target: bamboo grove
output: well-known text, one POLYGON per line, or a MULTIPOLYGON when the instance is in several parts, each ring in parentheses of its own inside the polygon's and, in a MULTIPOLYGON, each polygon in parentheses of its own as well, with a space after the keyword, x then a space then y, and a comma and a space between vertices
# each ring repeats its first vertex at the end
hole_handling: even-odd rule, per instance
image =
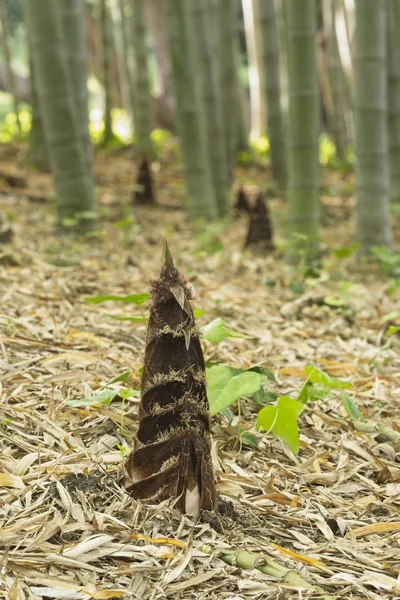
MULTIPOLYGON (((29 54, 29 70, 31 119, 29 163, 37 169, 50 169, 53 175, 58 226, 62 230, 66 220, 74 220, 78 229, 94 229, 96 218, 96 196, 90 123, 88 79, 95 76, 102 89, 103 134, 99 144, 109 146, 115 139, 114 109, 121 106, 129 119, 132 140, 140 164, 138 186, 145 174, 145 193, 133 193, 139 204, 152 205, 156 196, 152 188, 158 182, 151 166, 157 158, 153 134, 156 129, 168 129, 179 141, 185 191, 184 209, 190 219, 218 220, 231 216, 234 193, 238 186, 234 176, 238 158, 244 151, 251 156, 253 147, 263 135, 269 140, 269 168, 265 173, 265 183, 275 182, 277 194, 285 199, 282 237, 293 241, 288 258, 297 258, 299 247, 308 259, 319 257, 321 213, 320 145, 323 134, 333 141, 338 166, 355 163, 356 184, 355 235, 364 255, 374 246, 391 246, 391 206, 400 203, 400 0, 219 0, 87 0, 41 0, 39 11, 35 0, 23 1, 23 23, 29 54)), ((20 94, 13 69, 10 48, 10 3, 0 0, 1 45, 5 76, 2 86, 12 94, 18 126, 20 94)), ((273 248, 270 238, 264 242, 264 249, 273 248)), ((270 223, 263 230, 272 231, 270 223)))

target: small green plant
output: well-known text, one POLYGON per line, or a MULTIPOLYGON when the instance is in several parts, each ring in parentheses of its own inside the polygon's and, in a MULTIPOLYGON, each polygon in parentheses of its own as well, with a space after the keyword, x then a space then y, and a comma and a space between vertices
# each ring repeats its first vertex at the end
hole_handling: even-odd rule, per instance
POLYGON ((229 337, 236 338, 248 339, 249 336, 229 328, 225 324, 222 318, 218 317, 209 323, 205 325, 201 328, 201 332, 202 338, 214 343, 219 343, 229 337))
POLYGON ((131 387, 120 386, 114 384, 127 382, 130 376, 130 372, 126 371, 108 382, 95 393, 82 399, 74 400, 67 402, 67 405, 76 408, 85 408, 100 405, 109 405, 114 399, 118 398, 123 400, 138 396, 139 392, 131 387))
POLYGON ((258 429, 263 429, 267 432, 272 434, 282 440, 294 454, 298 454, 299 445, 298 418, 305 408, 304 404, 288 396, 280 396, 275 405, 266 406, 259 411, 257 418, 256 425, 258 429))
POLYGON ((126 296, 112 295, 99 295, 86 298, 85 297, 85 301, 89 303, 96 304, 102 303, 108 301, 113 301, 134 304, 140 306, 146 302, 150 298, 150 294, 147 292, 142 292, 144 293, 125 295, 126 296))
POLYGON ((252 397, 263 385, 266 380, 265 376, 257 372, 248 370, 246 371, 236 370, 224 365, 215 365, 206 370, 207 393, 210 407, 210 414, 214 415, 222 411, 234 403, 242 397, 252 397))
POLYGON ((400 279, 400 252, 396 252, 384 246, 378 246, 373 248, 372 249, 372 254, 377 260, 383 272, 387 275, 395 279, 400 279))
POLYGON ((136 222, 134 215, 132 215, 132 209, 130 203, 124 203, 122 206, 122 218, 114 223, 114 226, 122 231, 123 237, 123 241, 124 245, 129 245, 131 241, 131 236, 132 230, 136 222))
POLYGON ((12 420, 8 418, 5 418, 0 421, 0 429, 4 431, 5 431, 8 429, 8 425, 13 422, 12 421, 12 420))
POLYGON ((235 370, 224 365, 216 365, 207 370, 207 387, 211 415, 223 412, 230 422, 232 414, 229 407, 243 397, 254 398, 257 402, 257 394, 262 403, 267 404, 257 414, 256 427, 265 431, 282 440, 293 453, 297 454, 299 450, 299 443, 298 418, 306 408, 309 401, 319 401, 331 397, 334 392, 338 393, 343 406, 350 418, 354 420, 361 418, 361 414, 351 397, 343 391, 353 387, 350 383, 331 376, 315 366, 307 365, 304 369, 306 378, 296 399, 286 395, 278 397, 263 389, 268 380, 274 379, 273 374, 267 369, 258 366, 246 371, 235 370))
POLYGON ((195 254, 202 256, 203 255, 213 254, 221 251, 225 248, 220 238, 221 228, 221 223, 214 223, 205 227, 201 227, 201 231, 197 235, 196 239, 196 243, 195 254))
MULTIPOLYGON (((102 294, 98 296, 90 296, 84 299, 84 300, 90 304, 101 304, 104 302, 121 302, 125 304, 134 304, 137 306, 141 306, 151 298, 149 292, 142 292, 138 294, 129 294, 126 296, 119 296, 116 294, 102 294)), ((147 314, 126 316, 111 315, 106 313, 109 318, 115 321, 126 321, 132 323, 147 323, 149 319, 149 315, 147 314)), ((195 318, 199 317, 204 314, 204 311, 199 308, 194 308, 193 313, 195 318)), ((240 334, 231 330, 226 330, 231 332, 229 335, 235 334, 235 337, 247 337, 242 334, 240 334)), ((213 335, 211 330, 210 335, 213 335)))
MULTIPOLYGON (((350 396, 345 391, 353 388, 350 383, 331 376, 317 367, 310 365, 304 367, 305 380, 296 398, 287 395, 279 396, 265 388, 268 381, 276 381, 273 373, 263 365, 256 365, 248 369, 236 369, 226 365, 215 363, 208 366, 206 374, 207 395, 211 417, 221 412, 231 424, 234 415, 229 408, 242 398, 253 398, 256 403, 262 406, 257 416, 256 427, 269 433, 280 439, 294 454, 298 454, 300 443, 299 438, 298 419, 309 403, 324 400, 338 394, 344 409, 351 419, 358 420, 362 417, 360 412, 350 396)), ((124 386, 115 387, 116 383, 127 382, 130 373, 125 373, 103 386, 96 394, 82 400, 69 402, 70 406, 79 407, 100 404, 109 404, 115 397, 128 398, 138 395, 138 391, 124 386)), ((249 336, 228 327, 221 318, 217 318, 201 328, 202 337, 212 343, 219 343, 228 338, 248 338, 249 336)), ((149 292, 123 296, 113 295, 100 295, 86 298, 86 302, 97 304, 108 301, 114 301, 133 304, 141 306, 150 298, 149 292)), ((257 446, 257 438, 238 425, 234 434, 241 444, 257 446)), ((147 315, 139 316, 109 316, 120 321, 143 322, 148 320, 147 315)), ((398 329, 396 325, 392 333, 396 333, 398 329)), ((204 313, 197 309, 197 315, 204 313)), ((332 301, 332 305, 337 305, 337 301, 332 301)))
POLYGON ((117 444, 117 447, 120 453, 120 456, 124 459, 128 457, 131 451, 131 449, 129 446, 121 444, 117 444))
POLYGON ((337 259, 342 260, 354 255, 359 249, 361 245, 357 242, 354 243, 348 246, 332 249, 333 254, 337 259))

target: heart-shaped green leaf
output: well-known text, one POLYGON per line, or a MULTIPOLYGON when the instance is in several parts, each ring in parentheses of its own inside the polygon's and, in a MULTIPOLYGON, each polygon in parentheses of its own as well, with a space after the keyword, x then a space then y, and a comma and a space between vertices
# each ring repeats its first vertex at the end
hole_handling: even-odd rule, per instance
POLYGON ((316 367, 311 365, 304 366, 304 371, 307 378, 311 383, 316 384, 320 384, 326 387, 331 388, 339 388, 351 389, 352 385, 348 382, 342 381, 341 380, 331 376, 320 369, 316 367))
POLYGON ((257 417, 257 427, 266 430, 282 440, 294 454, 297 454, 299 449, 298 417, 304 409, 304 405, 296 400, 288 396, 281 396, 278 400, 275 406, 267 406, 260 410, 257 417))
POLYGON ((236 331, 227 327, 226 326, 224 321, 220 318, 213 319, 214 320, 202 327, 201 332, 203 338, 214 343, 219 343, 228 337, 248 339, 250 337, 245 334, 236 331))
POLYGON ((131 303, 137 305, 141 305, 145 302, 150 298, 150 294, 147 292, 143 292, 145 293, 126 295, 127 296, 111 295, 101 295, 85 298, 85 302, 96 304, 108 301, 114 301, 118 302, 131 303))
POLYGON ((247 371, 237 374, 228 367, 221 365, 210 367, 206 372, 207 392, 211 415, 215 415, 238 400, 240 397, 251 396, 259 390, 262 384, 262 376, 256 372, 247 371))

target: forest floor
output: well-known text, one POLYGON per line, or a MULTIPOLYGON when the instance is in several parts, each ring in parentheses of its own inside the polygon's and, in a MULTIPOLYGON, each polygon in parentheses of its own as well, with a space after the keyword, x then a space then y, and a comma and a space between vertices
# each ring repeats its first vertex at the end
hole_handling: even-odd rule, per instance
MULTIPOLYGON (((324 176, 324 252, 321 266, 311 271, 287 267, 280 252, 267 256, 242 251, 247 225, 244 217, 224 224, 189 226, 182 211, 162 207, 132 210, 129 200, 136 166, 131 151, 116 151, 96 155, 96 167, 100 213, 97 233, 86 240, 56 235, 49 176, 28 173, 24 190, 1 185, 0 214, 11 222, 14 235, 11 244, 0 246, 0 538, 1 558, 0 597, 12 600, 51 598, 69 599, 160 598, 223 600, 311 598, 400 598, 400 336, 400 287, 378 267, 357 264, 353 250, 352 178, 328 171, 324 176), (279 439, 255 429, 256 416, 261 407, 252 399, 243 399, 230 424, 222 414, 212 418, 213 452, 221 510, 215 514, 206 514, 194 525, 169 505, 142 506, 127 495, 121 484, 121 471, 136 429, 139 397, 75 407, 68 403, 90 397, 111 380, 129 369, 134 387, 139 390, 146 324, 115 321, 108 316, 142 315, 146 308, 121 303, 89 304, 84 298, 105 294, 127 295, 148 290, 148 280, 159 273, 163 236, 167 237, 177 268, 196 286, 195 306, 204 310, 199 326, 221 316, 228 326, 249 335, 246 339, 229 338, 219 344, 203 341, 206 360, 244 369, 262 363, 276 376, 265 388, 272 393, 297 397, 305 381, 304 366, 312 364, 353 386, 345 391, 362 414, 352 420, 344 410, 340 390, 332 389, 323 400, 309 402, 300 418, 300 452, 294 456, 279 439), (287 577, 273 577, 258 570, 273 558, 287 577), (259 555, 253 569, 240 569, 243 550, 259 555), (309 587, 287 583, 290 572, 298 573, 309 587)), ((155 171, 159 204, 179 204, 184 195, 173 151, 155 171)), ((254 192, 268 179, 263 169, 250 168, 238 170, 238 177, 254 192)), ((282 248, 283 201, 272 196, 270 205, 277 233, 278 250, 282 248)), ((2 147, 2 170, 15 171, 20 157, 9 147, 2 147)))

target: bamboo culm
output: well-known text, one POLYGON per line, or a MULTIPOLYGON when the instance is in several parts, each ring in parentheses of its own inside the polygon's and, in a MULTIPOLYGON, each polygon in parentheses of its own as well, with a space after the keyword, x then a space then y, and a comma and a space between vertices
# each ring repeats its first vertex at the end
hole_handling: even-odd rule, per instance
POLYGON ((265 78, 267 105, 268 134, 270 143, 272 176, 282 190, 286 190, 287 180, 287 172, 285 134, 284 123, 281 105, 281 99, 279 57, 278 41, 275 10, 273 1, 267 2, 261 1, 259 5, 260 19, 263 60, 263 67, 266 73, 265 78))
POLYGON ((356 0, 356 22, 354 58, 355 62, 355 122, 356 144, 356 207, 357 237, 360 244, 362 253, 368 253, 374 245, 390 245, 389 204, 388 135, 387 120, 386 17, 386 9, 387 5, 385 0, 356 0))
POLYGON ((210 5, 206 2, 198 2, 198 0, 190 0, 188 3, 191 9, 191 15, 196 46, 195 51, 198 57, 200 68, 198 75, 198 82, 200 89, 200 95, 206 117, 206 137, 207 155, 209 160, 212 183, 214 188, 220 218, 225 216, 228 211, 228 183, 227 179, 228 173, 222 106, 221 85, 217 45, 217 33, 215 25, 210 17, 210 5))
POLYGON ((318 88, 316 57, 316 31, 317 19, 316 0, 305 0, 301 3, 296 0, 285 0, 285 16, 287 20, 289 95, 288 166, 289 170, 288 221, 290 232, 294 238, 294 242, 289 251, 291 259, 298 260, 302 255, 311 260, 317 256, 319 251, 319 154, 320 108, 318 88))
POLYGON ((209 161, 207 153, 205 117, 198 84, 197 74, 199 67, 194 48, 191 21, 186 0, 166 0, 166 19, 175 93, 177 118, 180 140, 189 217, 193 218, 200 217, 215 219, 218 215, 218 209, 214 189, 212 185, 209 161))
POLYGON ((37 3, 33 0, 25 0, 26 18, 40 108, 55 186, 58 221, 62 227, 65 218, 75 218, 79 227, 90 228, 93 222, 94 190, 92 172, 88 169, 85 161, 83 137, 78 119, 71 79, 69 72, 68 58, 62 30, 60 5, 50 0, 42 0, 41 5, 44 10, 37 11, 37 3))
POLYGON ((154 127, 154 104, 150 88, 150 81, 148 63, 148 52, 146 46, 146 34, 144 8, 144 0, 132 0, 133 14, 133 46, 135 62, 135 84, 137 120, 135 124, 135 131, 138 150, 140 157, 150 159, 153 153, 151 138, 151 133, 154 127))

